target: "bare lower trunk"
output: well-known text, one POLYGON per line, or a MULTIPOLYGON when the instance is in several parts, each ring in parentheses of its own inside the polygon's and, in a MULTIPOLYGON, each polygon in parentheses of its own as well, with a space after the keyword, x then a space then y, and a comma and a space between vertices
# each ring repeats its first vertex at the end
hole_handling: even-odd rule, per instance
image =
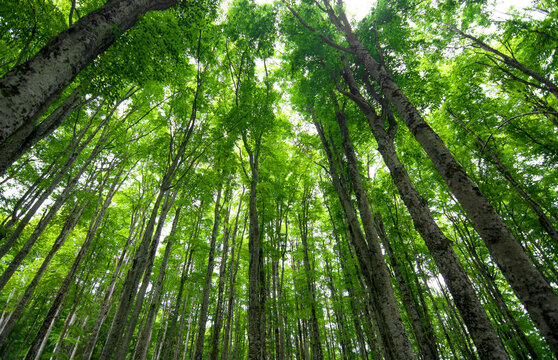
POLYGON ((211 345, 210 360, 217 360, 219 353, 220 333, 222 325, 222 312, 224 287, 225 285, 226 268, 228 253, 228 245, 230 229, 228 224, 229 220, 229 208, 224 223, 224 230, 223 241, 220 264, 217 303, 215 312, 212 338, 211 345))
MULTIPOLYGON (((378 309, 379 319, 379 327, 384 343, 384 349, 393 359, 413 359, 414 355, 400 315, 388 272, 387 266, 383 257, 376 232, 370 224, 365 224, 365 228, 370 235, 366 239, 361 229, 359 221, 348 192, 347 187, 341 180, 337 170, 331 149, 336 147, 330 145, 333 141, 326 139, 322 125, 315 122, 315 126, 321 139, 329 161, 330 175, 334 186, 341 202, 349 227, 352 241, 353 240, 358 259, 368 285, 374 298, 374 302, 378 309)), ((359 207, 362 215, 368 209, 368 203, 361 198, 359 207)), ((361 221, 365 222, 366 216, 361 221)))
MULTIPOLYGON (((391 176, 413 220, 413 224, 425 242, 448 286, 471 335, 479 353, 483 359, 509 359, 503 344, 494 330, 476 294, 465 270, 459 261, 451 246, 449 241, 433 219, 426 201, 415 188, 404 166, 400 161, 394 147, 393 141, 397 128, 395 120, 387 107, 383 109, 390 121, 390 127, 386 132, 383 118, 377 116, 375 112, 367 103, 359 92, 355 81, 350 72, 351 70, 345 67, 345 78, 357 103, 368 118, 370 128, 378 144, 378 149, 390 171, 391 176)), ((348 152, 349 162, 356 161, 344 114, 337 113, 338 120, 348 152)))
POLYGON ((222 181, 215 200, 214 221, 210 244, 210 248, 208 256, 208 264, 203 292, 200 313, 198 321, 198 333, 194 355, 194 360, 201 360, 203 355, 203 350, 205 337, 205 333, 209 303, 209 296, 211 289, 211 283, 214 267, 214 256, 220 221, 220 204, 222 188, 222 181))
POLYGON ((146 359, 152 334, 152 329, 159 307, 165 272, 173 242, 173 238, 175 235, 178 221, 180 214, 180 207, 176 212, 171 231, 168 238, 160 268, 158 277, 152 291, 153 293, 151 301, 149 305, 146 322, 139 335, 136 344, 135 352, 133 358, 136 360, 142 360, 146 359))

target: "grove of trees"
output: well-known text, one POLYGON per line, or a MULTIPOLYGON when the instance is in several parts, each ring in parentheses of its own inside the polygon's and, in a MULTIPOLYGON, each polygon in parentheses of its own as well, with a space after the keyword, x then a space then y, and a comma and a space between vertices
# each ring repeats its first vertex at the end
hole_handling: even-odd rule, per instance
POLYGON ((6 0, 0 8, 0 359, 132 359, 136 360, 339 359, 558 359, 558 4, 549 0, 535 0, 524 9, 511 8, 504 14, 487 0, 377 0, 366 14, 348 15, 343 0, 277 0, 271 4, 248 0, 6 0))

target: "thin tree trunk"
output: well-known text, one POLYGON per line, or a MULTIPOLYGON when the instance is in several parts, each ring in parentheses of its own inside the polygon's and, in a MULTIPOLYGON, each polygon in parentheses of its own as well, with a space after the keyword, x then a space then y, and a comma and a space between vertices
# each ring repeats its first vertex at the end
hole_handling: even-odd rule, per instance
POLYGON ((243 135, 244 144, 248 151, 251 171, 249 207, 249 273, 248 329, 248 360, 265 360, 264 345, 265 339, 262 333, 262 317, 264 310, 262 303, 261 292, 264 285, 262 282, 263 260, 261 245, 261 238, 257 205, 257 189, 259 170, 259 155, 262 133, 256 138, 256 143, 252 152, 249 148, 245 135, 243 135))
POLYGON ((135 354, 134 354, 133 359, 138 360, 142 360, 146 359, 152 334, 152 328, 159 308, 159 304, 163 287, 165 272, 173 242, 173 238, 175 235, 179 217, 180 217, 180 207, 176 211, 171 231, 168 238, 156 283, 153 287, 152 293, 153 293, 147 316, 146 322, 139 335, 136 344, 135 354))
MULTIPOLYGON (((368 201, 364 200, 362 192, 357 197, 362 218, 366 230, 368 245, 366 241, 346 186, 342 183, 337 171, 330 146, 331 139, 327 140, 322 126, 315 121, 314 123, 320 137, 328 159, 331 179, 339 198, 349 225, 349 230, 357 252, 358 259, 379 312, 380 329, 387 353, 394 359, 413 359, 414 355, 400 315, 384 258, 378 240, 377 234, 372 224, 366 222, 366 211, 370 212, 368 201)), ((351 174, 351 181, 356 182, 356 178, 351 174)))
POLYGON ((102 189, 100 192, 97 206, 101 205, 96 216, 91 222, 86 237, 78 254, 75 259, 73 264, 65 278, 41 326, 26 355, 25 360, 35 360, 35 358, 40 358, 43 346, 40 346, 42 340, 47 338, 52 326, 56 319, 62 306, 64 300, 68 293, 69 288, 75 276, 75 274, 85 255, 100 225, 104 218, 106 211, 110 205, 113 197, 119 187, 120 178, 124 169, 121 167, 118 173, 113 180, 109 190, 104 201, 101 206, 102 198, 102 189))
POLYGON ((79 181, 81 177, 91 163, 104 148, 106 137, 105 139, 104 133, 90 155, 72 179, 67 185, 46 214, 39 222, 34 230, 13 260, 0 277, 0 290, 4 288, 4 287, 31 250, 35 243, 59 210, 69 197, 75 186, 79 181))
MULTIPOLYGON (((247 216, 245 216, 242 232, 240 238, 240 242, 238 246, 238 254, 235 261, 235 245, 238 226, 238 218, 242 204, 240 202, 235 223, 235 228, 233 232, 232 239, 231 259, 229 269, 229 289, 227 309, 227 315, 224 333, 224 339, 221 360, 230 360, 230 345, 232 342, 232 336, 231 325, 234 311, 235 289, 235 284, 237 272, 239 267, 240 255, 240 251, 242 247, 243 240, 246 227, 247 216)), ((244 188, 242 194, 244 196, 244 188)))
POLYGON ((68 236, 75 226, 80 218, 83 211, 89 203, 87 200, 81 207, 77 201, 68 216, 60 233, 54 243, 51 249, 43 261, 40 267, 35 274, 31 282, 27 287, 23 295, 18 302, 2 329, 0 335, 0 348, 1 348, 11 332, 13 328, 18 321, 24 309, 34 292, 40 280, 44 274, 50 262, 58 250, 61 248, 68 236))
POLYGON ((316 311, 316 296, 314 286, 314 281, 310 265, 308 253, 308 245, 307 241, 308 233, 308 225, 310 194, 310 190, 305 188, 302 196, 302 211, 298 215, 299 228, 303 247, 303 262, 306 275, 306 291, 310 301, 311 319, 311 330, 312 332, 311 339, 312 359, 317 360, 323 360, 323 352, 320 337, 319 328, 316 311))
POLYGON ((98 336, 102 325, 106 319, 112 306, 112 297, 116 288, 116 283, 121 273, 121 269, 127 259, 127 250, 134 241, 136 236, 138 235, 140 226, 136 226, 140 210, 139 208, 137 217, 133 215, 131 221, 128 238, 113 272, 110 284, 107 288, 104 299, 99 311, 99 314, 88 340, 87 345, 83 353, 83 359, 90 360, 93 354, 95 346, 97 343, 98 336), (139 228, 135 235, 133 235, 135 228, 139 228))
MULTIPOLYGON (((64 164, 54 178, 53 178, 48 187, 34 203, 32 207, 26 212, 25 216, 21 219, 13 233, 10 236, 4 243, 0 249, 0 258, 5 256, 7 253, 15 243, 29 222, 44 202, 51 194, 62 180, 70 171, 71 167, 77 158, 85 148, 93 139, 99 130, 106 129, 105 126, 106 122, 103 120, 91 135, 87 139, 81 143, 79 142, 91 123, 92 119, 91 117, 88 123, 77 137, 77 141, 75 141, 70 149, 69 155, 64 164)), ((100 146, 101 140, 99 139, 96 148, 100 146)), ((90 156, 88 161, 91 161, 95 156, 90 156)), ((81 167, 82 172, 85 171, 86 166, 81 167)))
POLYGON ((208 258, 208 263, 203 292, 203 294, 198 322, 198 334, 193 358, 196 360, 201 360, 203 355, 207 315, 209 304, 209 296, 211 289, 211 283, 214 267, 214 256, 220 223, 221 196, 224 177, 224 172, 219 186, 215 202, 214 217, 214 221, 210 243, 208 258))
POLYGON ((228 224, 229 220, 229 213, 230 209, 229 207, 225 218, 223 228, 224 226, 223 242, 221 255, 219 275, 219 280, 217 302, 214 319, 213 331, 211 345, 210 360, 218 360, 219 351, 220 333, 222 325, 222 316, 223 296, 226 273, 226 268, 228 253, 228 247, 230 228, 228 224))
POLYGON ((145 295, 150 282, 152 270, 161 235, 165 222, 167 216, 170 209, 173 204, 178 192, 178 187, 171 195, 170 191, 166 196, 161 211, 154 236, 149 248, 147 255, 143 279, 135 300, 134 308, 127 324, 126 332, 124 334, 117 349, 115 358, 119 360, 125 358, 133 335, 143 307, 145 295))

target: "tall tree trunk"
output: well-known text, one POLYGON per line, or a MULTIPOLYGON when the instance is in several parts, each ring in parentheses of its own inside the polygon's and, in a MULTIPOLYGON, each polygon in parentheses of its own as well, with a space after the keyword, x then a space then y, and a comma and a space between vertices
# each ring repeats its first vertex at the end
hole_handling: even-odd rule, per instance
POLYGON ((198 322, 198 334, 194 354, 194 360, 201 360, 203 355, 203 351, 207 318, 207 314, 209 305, 209 297, 211 289, 211 283, 214 267, 214 256, 217 238, 220 224, 221 196, 224 179, 224 172, 219 186, 215 202, 214 215, 214 221, 210 243, 208 258, 208 263, 204 286, 200 312, 198 322))
POLYGON ((158 277, 152 291, 152 297, 151 302, 148 307, 148 312, 146 322, 139 335, 136 344, 135 352, 133 358, 136 360, 146 360, 152 334, 152 328, 159 308, 159 304, 163 287, 165 272, 177 227, 180 214, 180 207, 176 211, 171 231, 168 238, 160 268, 158 277))
MULTIPOLYGON (((75 274, 95 236, 99 227, 103 221, 106 211, 110 205, 113 197, 119 187, 120 180, 123 170, 122 166, 118 173, 114 178, 103 203, 102 200, 102 186, 101 188, 97 205, 99 210, 96 215, 92 220, 85 239, 79 252, 75 259, 73 264, 65 278, 52 304, 50 309, 45 318, 26 355, 25 360, 34 360, 40 357, 41 353, 40 345, 43 339, 47 337, 54 322, 61 309, 64 300, 67 295, 71 284, 74 279, 75 274)), ((109 170, 107 177, 111 174, 109 170)))
MULTIPOLYGON (((395 120, 387 107, 383 109, 391 126, 386 132, 383 118, 377 116, 375 112, 367 103, 359 92, 355 81, 349 70, 346 66, 344 75, 356 103, 366 115, 371 129, 378 144, 378 148, 389 170, 392 178, 412 218, 415 227, 425 242, 448 286, 479 352, 482 358, 491 359, 509 359, 503 344, 494 330, 476 294, 465 270, 459 261, 448 240, 436 223, 431 214, 427 202, 415 188, 404 166, 400 161, 393 144, 395 133, 397 128, 395 120)), ((338 111, 336 114, 343 138, 347 157, 352 171, 358 172, 357 161, 350 137, 345 115, 338 111)), ((423 349, 431 356, 437 356, 429 349, 423 349)), ((422 337, 424 333, 416 333, 422 337)), ((417 320, 414 325, 420 325, 417 320)), ((412 305, 409 310, 413 309, 412 305)))
POLYGON ((117 349, 115 358, 119 360, 125 358, 133 335, 143 307, 145 295, 149 286, 151 278, 152 270, 158 247, 162 231, 169 211, 173 204, 178 192, 178 188, 176 188, 172 194, 168 193, 163 204, 157 225, 157 227, 147 254, 145 268, 141 285, 139 290, 137 293, 133 310, 128 320, 126 331, 117 349))
MULTIPOLYGON (((97 144, 89 156, 78 171, 76 175, 72 178, 46 214, 39 222, 34 230, 22 247, 18 253, 13 259, 0 278, 0 290, 3 289, 6 284, 26 257, 42 233, 61 207, 66 202, 74 188, 79 181, 81 177, 88 167, 104 148, 106 138, 104 132, 97 144)), ((114 163, 110 166, 114 166, 114 163)))
POLYGON ((262 281, 263 263, 261 244, 261 238, 257 205, 257 188, 259 172, 259 156, 262 134, 260 133, 257 139, 254 149, 250 150, 245 136, 243 136, 244 144, 248 151, 251 171, 249 207, 249 272, 248 327, 248 360, 265 360, 265 339, 262 333, 262 317, 265 310, 262 305, 261 288, 265 285, 262 281))
POLYGON ((311 339, 312 359, 317 360, 323 360, 323 352, 320 340, 319 326, 316 311, 316 296, 313 282, 314 282, 308 254, 308 224, 310 196, 311 196, 309 188, 305 187, 304 189, 302 201, 302 211, 298 215, 299 228, 303 247, 303 262, 306 275, 306 291, 310 301, 311 319, 311 330, 312 332, 311 339))
POLYGON ((229 246, 228 246, 230 230, 231 230, 228 224, 229 220, 229 214, 230 208, 229 208, 226 215, 223 226, 224 227, 223 242, 221 255, 219 275, 219 279, 217 303, 215 312, 212 338, 211 345, 210 360, 218 360, 219 351, 220 333, 222 325, 222 316, 223 296, 225 283, 227 259, 229 246))
POLYGON ((111 0, 100 8, 86 15, 69 28, 53 38, 31 59, 8 72, 0 81, 0 148, 0 153, 4 153, 3 146, 7 149, 11 146, 11 136, 22 126, 29 124, 35 124, 39 117, 56 99, 69 84, 73 81, 80 71, 90 64, 97 56, 106 50, 116 40, 115 27, 122 34, 135 24, 139 16, 151 10, 163 10, 176 4, 176 0, 125 0, 119 1, 111 0))
POLYGON ((549 345, 552 351, 558 354, 558 296, 531 262, 510 230, 489 202, 446 147, 442 140, 426 122, 418 111, 395 82, 384 65, 374 59, 353 31, 343 10, 339 10, 339 16, 336 15, 328 0, 324 0, 330 20, 342 32, 358 62, 362 64, 368 75, 378 83, 383 94, 399 114, 411 132, 433 162, 435 167, 472 221, 475 229, 483 239, 493 258, 549 345))
MULTIPOLYGON (((414 355, 400 315, 384 258, 378 241, 378 237, 373 225, 367 222, 366 211, 370 212, 368 201, 364 200, 362 192, 357 195, 362 220, 367 234, 366 239, 360 227, 359 221, 348 192, 346 184, 342 182, 337 170, 330 145, 335 149, 332 139, 327 141, 322 125, 315 121, 315 126, 320 137, 328 159, 331 178, 344 211, 349 227, 350 233, 357 252, 357 256, 378 310, 380 324, 379 328, 389 357, 396 359, 413 359, 414 355)), ((357 179, 351 174, 351 181, 355 184, 357 179)))
POLYGON ((32 123, 28 123, 16 130, 9 140, 9 146, 0 145, 2 155, 0 155, 0 175, 2 175, 6 170, 35 144, 39 141, 52 133, 57 128, 77 109, 92 101, 95 97, 92 97, 86 101, 80 103, 82 88, 77 86, 70 95, 44 120, 40 124, 36 126, 32 123))
MULTIPOLYGON (((235 222, 235 227, 233 231, 232 240, 231 258, 229 268, 229 290, 227 306, 227 316, 224 331, 224 339, 221 360, 230 360, 230 346, 232 342, 232 335, 233 331, 231 331, 234 310, 235 290, 235 284, 237 272, 239 267, 240 255, 240 250, 241 250, 248 217, 246 215, 245 217, 237 253, 238 253, 236 260, 235 259, 235 244, 237 236, 236 236, 238 228, 238 217, 242 203, 240 203, 235 222)), ((242 194, 244 196, 244 188, 242 194)))
MULTIPOLYGON (((84 204, 75 203, 67 218, 61 231, 54 243, 51 249, 43 261, 40 267, 35 274, 31 282, 27 287, 24 294, 20 299, 1 330, 0 337, 0 348, 1 348, 11 332, 14 326, 18 321, 24 309, 34 292, 40 280, 44 274, 50 262, 56 253, 62 246, 66 239, 77 223, 80 218, 83 211, 89 203, 87 200, 84 204)), ((7 357, 7 353, 3 355, 7 357)))
POLYGON ((111 300, 116 288, 116 283, 120 276, 122 267, 125 262, 127 262, 127 250, 135 240, 136 237, 139 233, 141 226, 137 226, 138 217, 143 215, 138 208, 137 213, 132 216, 129 232, 127 240, 112 275, 111 282, 107 288, 103 302, 101 305, 98 316, 88 341, 85 349, 83 353, 83 359, 90 360, 93 354, 95 346, 97 343, 98 336, 102 325, 106 319, 113 304, 111 300), (134 235, 135 228, 138 228, 136 234, 134 235))

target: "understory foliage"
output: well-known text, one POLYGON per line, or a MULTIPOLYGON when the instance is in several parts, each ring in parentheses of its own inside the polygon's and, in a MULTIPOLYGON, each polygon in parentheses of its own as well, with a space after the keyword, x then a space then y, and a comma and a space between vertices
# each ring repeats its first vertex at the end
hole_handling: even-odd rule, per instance
MULTIPOLYGON (((505 14, 486 1, 378 0, 358 21, 345 14, 343 1, 285 0, 260 5, 252 0, 232 0, 226 3, 184 0, 166 10, 147 12, 124 34, 115 26, 115 43, 89 64, 42 115, 38 123, 49 121, 49 115, 63 116, 58 127, 20 155, 0 176, 0 359, 412 359, 549 359, 558 354, 558 9, 554 1, 536 0, 525 9, 511 9, 505 14)), ((23 65, 58 34, 103 5, 103 0, 65 1, 8 0, 0 8, 0 77, 23 65)))

